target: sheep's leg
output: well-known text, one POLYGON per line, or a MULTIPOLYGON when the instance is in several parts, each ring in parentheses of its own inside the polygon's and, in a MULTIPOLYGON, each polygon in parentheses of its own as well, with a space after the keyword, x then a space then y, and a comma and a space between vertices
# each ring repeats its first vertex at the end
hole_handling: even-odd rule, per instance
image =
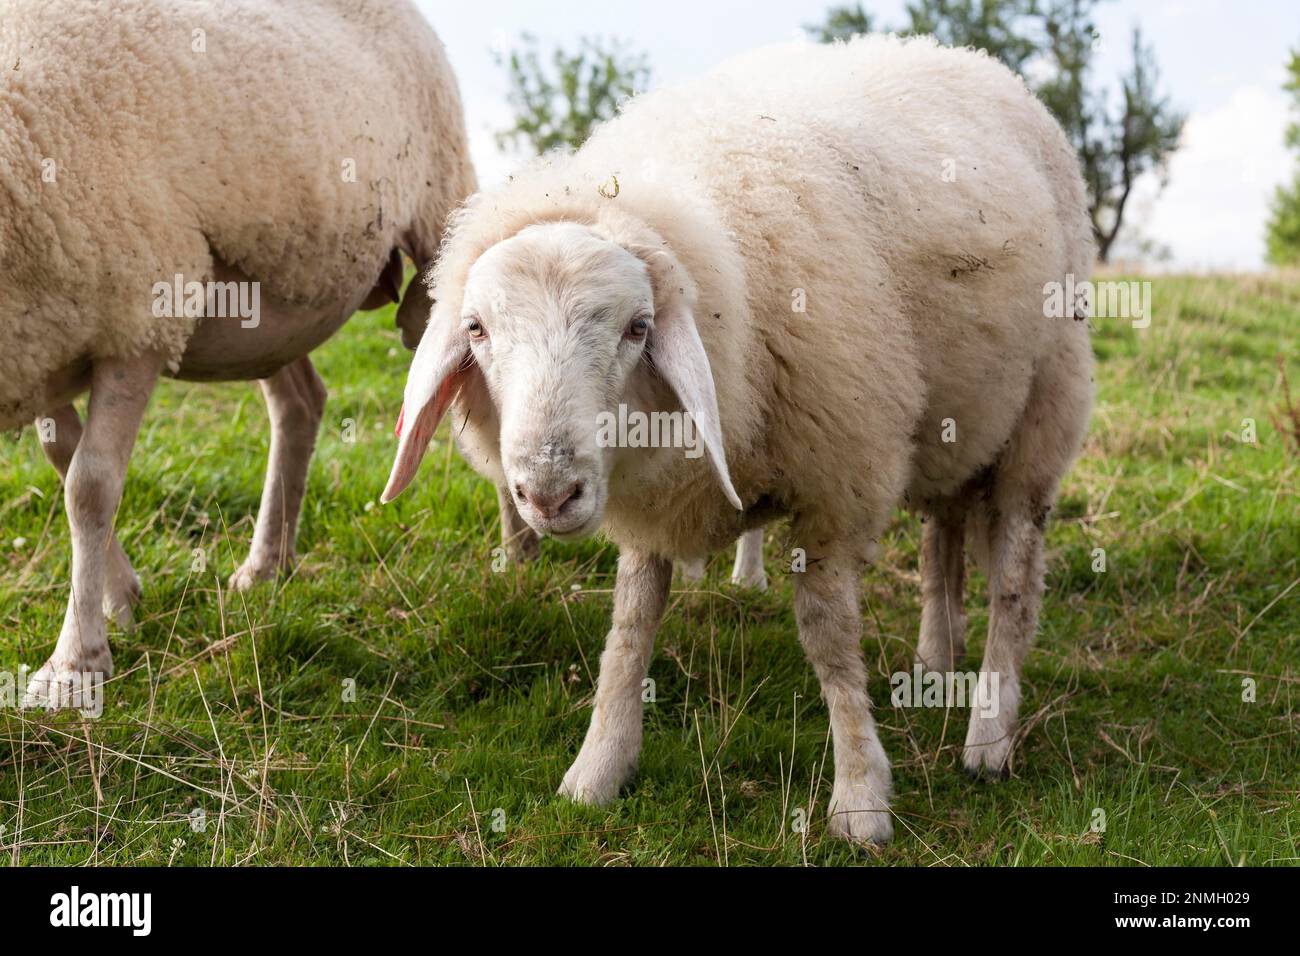
MULTIPOLYGON (((737 540, 735 561, 731 579, 733 584, 762 591, 766 590, 767 584, 763 562, 763 528, 758 528, 745 533, 737 540)), ((684 582, 697 583, 703 580, 706 574, 706 560, 702 558, 678 562, 677 570, 684 582)))
POLYGON ((1025 506, 1008 511, 997 510, 990 516, 988 541, 990 568, 989 586, 990 614, 988 637, 963 755, 963 764, 970 773, 992 772, 1004 776, 1008 771, 1017 725, 1022 663, 1036 630, 1044 578, 1043 533, 1025 506))
POLYGON ((296 535, 310 464, 323 414, 327 392, 308 356, 304 356, 283 368, 272 377, 259 382, 266 401, 271 427, 271 439, 268 467, 249 556, 228 581, 232 590, 245 591, 262 581, 292 570, 295 560, 296 535))
POLYGON ((497 489, 501 527, 502 546, 508 558, 512 561, 531 561, 540 555, 540 537, 522 518, 507 487, 501 484, 497 489))
POLYGON ((703 581, 707 572, 707 560, 703 557, 686 560, 680 560, 675 563, 676 570, 683 582, 689 584, 697 584, 703 581))
POLYGON ((826 556, 808 563, 807 571, 797 576, 795 608, 800 640, 817 674, 829 712, 833 744, 835 777, 830 804, 829 833, 859 842, 884 843, 891 838, 893 830, 889 807, 891 779, 889 763, 879 740, 868 697, 866 668, 860 645, 861 624, 858 597, 858 565, 854 560, 826 556))
POLYGON ((985 525, 985 567, 989 582, 990 617, 987 642, 980 675, 981 693, 973 708, 962 763, 971 773, 1007 774, 1012 759, 1021 694, 1020 680, 1023 660, 1036 633, 1045 575, 1044 531, 1062 477, 1076 453, 1086 427, 1091 400, 1086 343, 1065 342, 1062 350, 1041 363, 1021 422, 1001 456, 993 476, 988 503, 971 508, 976 528, 985 525))
POLYGON ((615 587, 613 623, 602 657, 591 722, 580 752, 563 779, 558 793, 582 803, 602 804, 614 799, 635 770, 641 745, 643 685, 648 669, 654 635, 666 606, 673 566, 668 560, 625 550, 620 557, 615 587))
POLYGON ((65 503, 71 531, 72 554, 71 591, 63 626, 51 658, 28 680, 26 706, 84 706, 90 695, 88 683, 97 683, 113 673, 111 655, 107 640, 103 602, 114 517, 120 500, 130 455, 149 398, 162 365, 158 356, 148 354, 130 359, 105 360, 94 364, 86 427, 70 460, 64 487, 65 503))
POLYGON ((964 538, 964 513, 954 506, 946 505, 935 509, 924 524, 922 546, 922 582, 923 600, 917 661, 925 670, 949 673, 964 656, 966 648, 966 624, 963 601, 965 581, 964 538))
MULTIPOLYGON (((109 538, 103 601, 104 613, 125 630, 133 625, 133 609, 139 602, 141 595, 141 583, 114 531, 109 538)), ((47 424, 38 420, 37 424, 43 451, 62 479, 66 480, 67 473, 83 431, 80 417, 72 404, 66 404, 44 416, 53 424, 52 430, 46 431, 47 424)))
POLYGON ((766 591, 767 583, 763 560, 763 549, 764 529, 760 527, 744 533, 737 542, 736 556, 732 574, 733 584, 762 591, 766 591))

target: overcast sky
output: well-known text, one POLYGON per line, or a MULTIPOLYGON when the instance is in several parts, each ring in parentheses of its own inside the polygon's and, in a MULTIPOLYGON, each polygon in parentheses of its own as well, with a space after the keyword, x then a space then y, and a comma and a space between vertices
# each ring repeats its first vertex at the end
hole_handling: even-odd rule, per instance
MULTIPOLYGON (((1295 0, 1108 0, 1100 5, 1097 21, 1103 39, 1097 80, 1111 81, 1129 66, 1130 29, 1140 24, 1161 68, 1161 87, 1188 116, 1182 147, 1171 163, 1168 185, 1158 196, 1155 182, 1143 183, 1126 216, 1144 235, 1171 249, 1177 268, 1254 269, 1263 265, 1263 230, 1268 198, 1296 165, 1282 144, 1289 102, 1281 89, 1289 47, 1300 46, 1300 3, 1295 0)), ((483 187, 499 182, 519 160, 496 149, 493 132, 509 124, 504 71, 494 61, 492 49, 514 47, 521 32, 535 33, 543 43, 572 47, 582 35, 623 38, 647 53, 654 72, 652 85, 668 84, 704 71, 736 52, 796 37, 802 24, 820 20, 829 4, 818 0, 519 0, 416 0, 446 43, 461 86, 476 164, 483 187)), ((864 5, 884 27, 903 23, 903 0, 867 0, 864 5)))

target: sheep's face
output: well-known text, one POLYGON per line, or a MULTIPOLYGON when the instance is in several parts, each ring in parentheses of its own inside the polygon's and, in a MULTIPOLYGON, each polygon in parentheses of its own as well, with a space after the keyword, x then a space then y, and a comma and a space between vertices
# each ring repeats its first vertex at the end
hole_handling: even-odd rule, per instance
POLYGON ((740 507, 726 470, 710 366, 683 292, 681 276, 668 283, 655 275, 678 267, 653 261, 672 258, 666 252, 631 250, 578 223, 552 223, 532 226, 486 250, 469 270, 459 304, 440 300, 413 363, 402 414, 415 416, 401 434, 397 458, 383 501, 391 500, 411 479, 439 418, 474 368, 483 376, 500 426, 500 458, 508 489, 522 518, 539 533, 573 539, 594 533, 602 521, 619 444, 609 441, 610 423, 622 420, 622 405, 644 406, 664 391, 650 387, 655 374, 675 390, 702 448, 708 452, 730 501, 740 507), (656 285, 673 287, 666 295, 656 285))
POLYGON ((599 446, 597 434, 601 413, 617 408, 644 353, 654 314, 654 299, 647 265, 633 254, 580 225, 563 223, 531 227, 488 250, 470 269, 459 318, 476 365, 482 371, 499 416, 501 462, 509 490, 522 517, 538 532, 561 537, 578 537, 595 532, 603 515, 613 450, 599 446))

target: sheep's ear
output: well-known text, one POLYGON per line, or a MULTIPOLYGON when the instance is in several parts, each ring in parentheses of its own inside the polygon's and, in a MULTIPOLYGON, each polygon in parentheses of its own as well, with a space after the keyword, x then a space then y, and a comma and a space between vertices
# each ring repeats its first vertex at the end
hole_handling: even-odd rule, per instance
POLYGON ((743 510, 743 505, 732 484, 727 464, 719 419, 715 388, 710 364, 691 312, 682 302, 676 301, 657 312, 647 344, 656 369, 675 391, 686 412, 690 415, 703 442, 722 489, 731 504, 738 510, 743 510))
POLYGON ((397 429, 399 443, 390 478, 380 500, 385 504, 398 496, 413 479, 437 426, 459 390, 472 365, 468 340, 459 325, 445 316, 442 322, 435 315, 421 339, 409 373, 397 429))

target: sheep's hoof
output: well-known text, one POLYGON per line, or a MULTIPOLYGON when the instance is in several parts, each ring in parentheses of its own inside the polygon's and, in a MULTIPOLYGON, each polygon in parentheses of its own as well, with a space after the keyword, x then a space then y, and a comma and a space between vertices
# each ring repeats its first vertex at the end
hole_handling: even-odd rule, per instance
POLYGON ((981 765, 974 766, 964 757, 963 764, 967 774, 973 781, 994 783, 1010 779, 1011 774, 1010 765, 1004 765, 999 770, 981 765))
POLYGON ((748 571, 734 571, 731 580, 733 585, 762 592, 767 591, 767 581, 765 571, 761 566, 756 569, 748 571))
POLYGON ((97 715, 102 711, 102 685, 112 673, 111 652, 105 647, 102 653, 88 655, 84 661, 67 664, 52 659, 27 678, 26 689, 21 706, 25 709, 77 709, 97 715))
POLYGON ((558 790, 558 794, 580 804, 599 806, 607 805, 617 798, 624 782, 630 774, 618 772, 612 769, 613 761, 586 759, 581 751, 578 757, 566 773, 558 790))
POLYGON ((963 753, 963 767, 973 778, 995 780, 1008 778, 1010 774, 1010 763, 1015 735, 1014 724, 1009 726, 995 718, 982 718, 977 713, 972 717, 963 753))
POLYGON ((247 592, 263 582, 276 579, 283 573, 287 573, 293 568, 293 561, 281 562, 266 562, 254 561, 251 557, 231 575, 228 581, 228 589, 235 592, 247 592))
POLYGON ((892 815, 886 800, 877 795, 875 790, 867 785, 847 786, 842 787, 837 784, 833 792, 827 830, 831 836, 856 843, 879 846, 888 843, 893 837, 892 815))

